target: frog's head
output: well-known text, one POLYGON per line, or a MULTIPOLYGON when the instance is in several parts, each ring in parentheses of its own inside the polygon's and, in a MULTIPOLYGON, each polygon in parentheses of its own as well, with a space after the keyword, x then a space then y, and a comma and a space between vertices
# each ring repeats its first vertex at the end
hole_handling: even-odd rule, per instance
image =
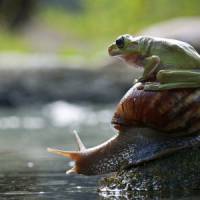
POLYGON ((136 39, 132 36, 128 34, 124 34, 124 35, 119 36, 114 43, 113 43, 109 46, 108 51, 110 56, 116 56, 123 57, 129 55, 138 54, 138 43, 136 39))

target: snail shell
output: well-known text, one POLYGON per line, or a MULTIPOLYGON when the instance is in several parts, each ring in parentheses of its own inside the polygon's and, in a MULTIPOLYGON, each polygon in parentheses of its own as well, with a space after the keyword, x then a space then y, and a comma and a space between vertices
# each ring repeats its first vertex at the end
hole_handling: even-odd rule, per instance
POLYGON ((166 90, 159 92, 147 91, 141 90, 137 90, 136 85, 131 88, 121 100, 117 107, 116 111, 113 116, 112 123, 117 130, 124 130, 131 127, 151 127, 160 131, 167 133, 170 135, 191 134, 196 132, 200 130, 200 89, 186 89, 166 90))
POLYGON ((94 175, 107 173, 116 171, 123 167, 126 167, 130 165, 137 165, 169 154, 188 147, 200 145, 200 136, 197 134, 193 135, 192 133, 196 133, 200 128, 200 90, 196 89, 183 89, 158 92, 154 92, 139 90, 137 84, 136 84, 127 92, 118 105, 112 120, 112 123, 119 132, 117 135, 100 145, 90 148, 86 148, 80 139, 77 133, 75 133, 77 143, 79 147, 79 151, 65 151, 56 149, 48 148, 48 151, 59 155, 67 157, 75 161, 75 164, 73 168, 67 171, 67 173, 76 173, 88 175, 94 175), (178 134, 179 137, 170 137, 178 134), (188 134, 184 138, 180 136, 188 134))

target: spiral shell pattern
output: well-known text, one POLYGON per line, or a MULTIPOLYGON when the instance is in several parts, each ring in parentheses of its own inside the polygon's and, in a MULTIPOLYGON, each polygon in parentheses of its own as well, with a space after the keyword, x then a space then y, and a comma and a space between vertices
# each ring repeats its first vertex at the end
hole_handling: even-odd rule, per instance
POLYGON ((142 126, 151 127, 167 133, 173 135, 177 134, 180 135, 191 134, 196 132, 200 130, 200 89, 185 89, 167 90, 158 92, 139 90, 134 85, 124 96, 121 100, 118 105, 115 113, 112 120, 112 123, 116 129, 121 130, 132 127, 138 127, 142 126))

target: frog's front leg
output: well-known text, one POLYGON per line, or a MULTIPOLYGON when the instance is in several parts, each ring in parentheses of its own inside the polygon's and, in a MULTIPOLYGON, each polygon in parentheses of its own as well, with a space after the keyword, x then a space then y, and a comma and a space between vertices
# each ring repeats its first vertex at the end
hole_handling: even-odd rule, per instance
POLYGON ((149 79, 152 75, 157 69, 159 64, 160 64, 160 58, 158 56, 154 55, 149 57, 148 57, 144 59, 143 64, 144 71, 142 77, 141 77, 137 80, 140 82, 144 82, 149 79))
POLYGON ((166 90, 180 88, 196 88, 200 87, 200 71, 182 70, 160 70, 157 74, 157 80, 160 82, 156 83, 149 83, 145 84, 144 89, 145 90, 157 91, 162 90, 166 90))

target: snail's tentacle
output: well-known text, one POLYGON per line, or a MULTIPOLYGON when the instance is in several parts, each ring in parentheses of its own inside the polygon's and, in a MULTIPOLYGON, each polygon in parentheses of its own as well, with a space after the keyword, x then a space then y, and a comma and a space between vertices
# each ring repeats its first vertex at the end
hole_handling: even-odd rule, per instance
MULTIPOLYGON (((63 156, 71 159, 74 161, 75 161, 75 163, 79 162, 82 158, 83 160, 84 155, 83 152, 79 151, 65 151, 57 149, 47 148, 47 150, 48 152, 63 156)), ((77 165, 75 165, 75 166, 71 168, 72 169, 66 171, 66 175, 67 174, 77 173, 77 165)))
POLYGON ((74 151, 65 151, 57 149, 49 148, 47 148, 47 150, 48 152, 63 156, 71 159, 75 161, 77 161, 81 159, 82 157, 82 152, 74 151))
POLYGON ((79 151, 83 151, 87 149, 86 148, 82 141, 81 140, 76 130, 73 131, 73 132, 75 136, 77 144, 78 144, 79 151))
POLYGON ((72 167, 71 169, 66 171, 66 174, 71 174, 78 173, 76 171, 76 167, 72 167))

